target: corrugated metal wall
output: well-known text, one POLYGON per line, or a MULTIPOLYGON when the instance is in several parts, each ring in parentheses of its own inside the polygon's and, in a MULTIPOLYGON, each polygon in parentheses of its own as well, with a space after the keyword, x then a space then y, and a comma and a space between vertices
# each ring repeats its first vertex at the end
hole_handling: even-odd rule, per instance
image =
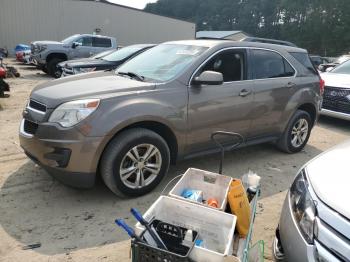
POLYGON ((165 17, 159 16, 128 8, 98 2, 73 0, 0 0, 0 47, 7 46, 8 49, 13 49, 17 43, 28 43, 38 40, 61 40, 70 35, 78 33, 91 33, 97 28, 101 29, 101 34, 116 37, 119 45, 124 45, 140 43, 158 43, 170 40, 193 39, 195 35, 195 24, 165 17))

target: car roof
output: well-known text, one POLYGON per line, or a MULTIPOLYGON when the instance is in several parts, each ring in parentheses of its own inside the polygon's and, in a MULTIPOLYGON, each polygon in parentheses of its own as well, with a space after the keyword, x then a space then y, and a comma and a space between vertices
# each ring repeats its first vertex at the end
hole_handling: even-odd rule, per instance
POLYGON ((97 37, 112 38, 114 37, 112 37, 103 35, 91 34, 76 34, 76 36, 86 36, 97 37))
POLYGON ((308 52, 304 49, 296 47, 265 43, 255 42, 235 41, 231 40, 213 39, 198 39, 194 40, 188 40, 174 41, 163 43, 166 44, 177 44, 190 45, 201 46, 211 48, 216 47, 220 48, 233 47, 250 47, 270 49, 279 51, 280 50, 286 51, 289 52, 301 52, 306 53, 308 52))

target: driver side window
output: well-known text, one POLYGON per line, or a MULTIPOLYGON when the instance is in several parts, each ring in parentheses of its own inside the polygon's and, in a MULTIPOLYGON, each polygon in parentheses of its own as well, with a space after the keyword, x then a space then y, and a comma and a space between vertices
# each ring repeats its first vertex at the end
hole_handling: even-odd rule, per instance
POLYGON ((81 38, 75 41, 75 42, 79 43, 83 46, 92 46, 92 37, 81 37, 81 38))
POLYGON ((245 64, 245 53, 241 50, 227 50, 219 53, 212 58, 203 66, 198 75, 205 71, 213 71, 218 72, 223 74, 224 83, 225 82, 241 81, 246 79, 245 64))

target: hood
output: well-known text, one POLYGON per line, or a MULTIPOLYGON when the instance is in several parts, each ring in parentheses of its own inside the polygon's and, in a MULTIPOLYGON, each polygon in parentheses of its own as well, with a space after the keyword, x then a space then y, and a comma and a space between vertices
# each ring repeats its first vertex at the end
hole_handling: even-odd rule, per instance
POLYGON ((325 86, 339 87, 344 88, 349 88, 350 90, 350 75, 348 74, 339 74, 328 72, 330 73, 325 73, 321 74, 321 78, 325 81, 325 86))
POLYGON ((348 141, 331 149, 320 155, 309 163, 306 167, 308 178, 312 187, 319 198, 327 205, 347 218, 350 219, 350 211, 349 196, 350 174, 348 160, 350 153, 350 139, 348 141))
POLYGON ((32 44, 37 45, 63 45, 63 43, 58 41, 53 41, 45 40, 43 41, 38 41, 32 42, 32 44))
POLYGON ((154 83, 150 83, 138 81, 124 77, 117 76, 114 72, 95 72, 62 78, 41 84, 34 88, 31 94, 31 98, 39 102, 43 103, 49 108, 54 108, 63 103, 74 100, 90 98, 101 98, 115 96, 119 96, 122 94, 127 94, 131 92, 152 90, 156 87, 154 83))
POLYGON ((66 62, 65 65, 68 67, 73 68, 84 68, 104 66, 113 65, 117 64, 116 62, 112 62, 100 59, 96 59, 86 58, 88 59, 71 60, 66 62))

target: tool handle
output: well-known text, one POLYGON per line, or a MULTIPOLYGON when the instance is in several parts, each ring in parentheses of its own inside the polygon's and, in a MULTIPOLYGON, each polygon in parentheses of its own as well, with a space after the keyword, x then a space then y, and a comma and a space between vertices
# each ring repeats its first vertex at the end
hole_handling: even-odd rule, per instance
POLYGON ((122 227, 128 234, 130 237, 135 238, 136 235, 135 234, 134 230, 126 224, 124 220, 120 219, 116 219, 115 222, 118 226, 122 227))
POLYGON ((143 225, 148 224, 146 220, 145 220, 140 212, 135 208, 131 208, 131 210, 130 210, 133 215, 136 219, 138 221, 143 225))

